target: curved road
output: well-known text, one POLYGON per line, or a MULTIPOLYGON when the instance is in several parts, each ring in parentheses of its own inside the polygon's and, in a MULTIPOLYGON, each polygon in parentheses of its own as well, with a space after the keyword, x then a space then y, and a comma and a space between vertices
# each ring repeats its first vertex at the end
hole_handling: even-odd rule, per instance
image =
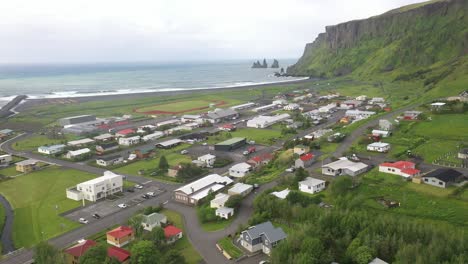
POLYGON ((2 205, 4 209, 5 213, 5 221, 2 232, 1 232, 2 254, 6 254, 15 250, 14 244, 12 238, 13 227, 14 213, 12 208, 10 204, 7 200, 3 195, 0 195, 0 202, 2 205))

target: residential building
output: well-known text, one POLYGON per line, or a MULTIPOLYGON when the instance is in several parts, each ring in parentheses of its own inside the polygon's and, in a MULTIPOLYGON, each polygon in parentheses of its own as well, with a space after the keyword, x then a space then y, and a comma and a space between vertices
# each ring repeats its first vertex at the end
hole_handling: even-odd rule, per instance
POLYGON ((71 141, 68 142, 67 145, 73 147, 80 147, 90 145, 94 143, 95 141, 93 139, 87 138, 85 138, 83 139, 71 141))
POLYGON ((202 116, 200 115, 194 115, 186 114, 181 117, 181 121, 184 123, 195 122, 200 122, 202 120, 202 116))
POLYGON ((375 257, 377 258, 375 258, 370 262, 368 263, 371 264, 388 264, 388 263, 379 258, 375 257))
POLYGON ((4 129, 0 130, 0 135, 4 137, 10 136, 14 134, 14 131, 10 129, 4 129))
POLYGON ((98 155, 102 155, 102 154, 113 151, 119 149, 119 144, 116 142, 108 142, 106 143, 102 143, 96 146, 96 151, 98 155))
POLYGON ((112 155, 114 156, 103 157, 96 159, 96 164, 104 167, 116 165, 124 162, 124 158, 122 156, 118 155, 112 155))
POLYGON ((320 129, 315 131, 305 136, 304 137, 304 138, 313 140, 316 139, 320 138, 326 135, 327 134, 331 133, 334 130, 330 129, 320 129))
POLYGON ((443 168, 445 169, 437 169, 430 172, 422 176, 422 181, 426 184, 427 184, 442 188, 446 188, 460 181, 464 178, 462 173, 453 169, 443 168))
POLYGON ((218 123, 224 121, 230 120, 237 119, 239 115, 238 112, 235 111, 231 109, 215 109, 214 111, 208 112, 204 118, 206 120, 211 123, 218 123))
POLYGON ((62 153, 65 150, 66 146, 67 145, 59 144, 57 145, 45 146, 41 146, 38 148, 38 152, 43 154, 50 155, 62 153))
POLYGON ((306 168, 310 166, 314 163, 315 159, 315 155, 312 153, 302 154, 298 159, 295 160, 295 168, 306 168))
POLYGON ((271 195, 273 195, 280 199, 285 200, 288 195, 290 191, 288 188, 286 189, 285 189, 281 191, 276 191, 271 193, 271 195))
POLYGON ((215 210, 215 215, 219 217, 227 220, 228 219, 234 215, 234 209, 232 208, 224 207, 220 207, 215 210))
POLYGON ((349 160, 345 158, 341 158, 338 160, 322 166, 322 174, 326 175, 335 176, 343 175, 356 176, 367 171, 369 167, 368 165, 361 162, 354 162, 349 160))
POLYGON ((318 179, 310 177, 308 177, 303 181, 301 181, 297 184, 299 184, 299 190, 302 192, 313 194, 321 191, 325 189, 325 181, 318 179))
POLYGON ((178 125, 182 122, 178 119, 172 119, 164 121, 163 121, 156 124, 157 127, 174 126, 178 125))
POLYGON ((372 136, 377 137, 385 138, 390 136, 391 134, 391 132, 387 130, 378 130, 374 129, 373 131, 372 129, 372 136))
POLYGON ((376 112, 370 111, 352 110, 348 110, 345 112, 345 116, 351 117, 359 120, 360 119, 364 119, 368 118, 373 115, 377 113, 376 112))
POLYGON ((211 191, 216 192, 224 188, 229 184, 233 183, 233 180, 226 176, 221 176, 217 174, 211 174, 188 184, 179 188, 174 191, 174 197, 175 201, 190 205, 197 205, 198 201, 206 197, 211 191))
POLYGON ((272 249, 281 241, 287 237, 284 231, 280 228, 275 228, 272 223, 268 221, 248 228, 248 229, 241 232, 240 239, 240 243, 244 248, 250 252, 254 252, 261 251, 267 255, 271 254, 272 249))
POLYGON ((33 171, 39 168, 37 160, 29 159, 27 160, 26 160, 15 163, 16 167, 16 171, 26 173, 33 171))
POLYGON ((218 143, 214 145, 214 149, 217 151, 231 151, 240 147, 244 146, 246 143, 246 138, 236 137, 235 137, 219 143, 218 143))
POLYGON ((216 160, 216 156, 211 154, 206 154, 197 158, 197 160, 203 162, 205 165, 205 167, 213 167, 214 164, 216 160))
POLYGON ((240 195, 245 197, 246 196, 253 190, 253 185, 246 184, 242 183, 238 182, 240 183, 236 183, 233 187, 228 190, 228 194, 232 196, 233 195, 240 195))
POLYGON ((91 150, 88 148, 84 148, 82 149, 81 149, 69 151, 65 154, 65 157, 68 159, 76 159, 84 156, 91 153, 91 150))
POLYGON ((387 131, 391 131, 393 128, 393 123, 388 120, 384 119, 380 119, 379 122, 379 129, 382 130, 387 131))
POLYGON ((143 135, 142 139, 144 142, 153 141, 164 136, 164 133, 160 131, 156 131, 152 133, 144 136, 143 135))
POLYGON ((156 147, 165 149, 169 149, 178 145, 182 143, 183 143, 183 141, 179 139, 171 139, 169 140, 165 140, 167 141, 160 142, 156 144, 156 147))
POLYGON ((114 136, 113 135, 109 133, 104 133, 106 134, 103 134, 93 137, 94 140, 100 142, 105 142, 114 140, 114 136))
POLYGON ((310 152, 310 147, 308 146, 300 145, 296 145, 293 150, 294 154, 301 155, 305 154, 306 153, 310 152))
POLYGON ((265 105, 252 109, 253 112, 262 112, 277 108, 277 107, 281 105, 282 104, 277 104, 273 103, 271 104, 265 105))
POLYGON ((336 103, 330 103, 330 104, 323 106, 319 107, 318 110, 321 113, 330 113, 336 110, 336 103))
POLYGON ((340 108, 343 109, 353 109, 359 107, 362 103, 362 101, 356 100, 347 100, 342 102, 341 101, 340 108))
POLYGON ((390 145, 389 143, 379 142, 375 142, 368 145, 367 146, 367 150, 369 151, 378 152, 382 153, 387 152, 390 150, 390 145))
POLYGON ((422 113, 423 112, 417 111, 405 111, 403 114, 403 119, 406 120, 417 120, 422 113))
POLYGON ((229 169, 229 175, 233 177, 243 177, 250 173, 252 169, 251 165, 250 165, 247 163, 244 162, 236 164, 229 169))
POLYGON ((362 95, 355 98, 355 99, 359 101, 363 101, 367 100, 367 96, 366 95, 362 95))
POLYGON ((127 226, 120 226, 106 233, 107 241, 107 243, 120 248, 126 245, 135 239, 134 235, 134 231, 131 227, 127 226))
POLYGON ((295 103, 290 103, 292 104, 289 104, 283 107, 283 110, 290 111, 298 110, 300 107, 300 105, 295 103))
POLYGON ((133 129, 127 128, 129 129, 124 129, 119 131, 115 133, 115 137, 127 137, 136 133, 137 132, 133 129))
POLYGON ((182 238, 183 234, 183 231, 180 229, 172 225, 171 225, 164 227, 164 231, 167 244, 168 243, 173 243, 182 238))
POLYGON ((77 124, 91 122, 96 121, 96 117, 92 115, 80 115, 78 116, 68 117, 59 119, 58 121, 61 126, 64 126, 77 124))
POLYGON ((119 143, 119 145, 128 146, 136 145, 140 143, 140 136, 132 136, 134 137, 123 138, 125 137, 120 137, 118 141, 119 143))
POLYGON ((250 102, 248 103, 243 104, 230 107, 230 109, 237 111, 237 110, 241 110, 250 108, 256 105, 254 104, 256 103, 250 102))
POLYGON ((220 193, 216 195, 214 199, 210 201, 210 207, 213 208, 218 208, 225 207, 225 203, 229 200, 230 196, 230 195, 224 193, 220 193))
POLYGON ((460 159, 468 159, 468 148, 463 148, 465 149, 462 149, 458 152, 457 157, 460 159))
POLYGON ((0 155, 0 166, 5 166, 9 165, 12 161, 13 160, 12 156, 8 154, 3 154, 5 155, 0 155))
POLYGON ((385 162, 380 164, 379 166, 379 170, 380 172, 392 174, 401 176, 405 178, 412 178, 419 175, 421 171, 416 169, 416 164, 412 162, 406 161, 398 161, 396 162, 385 162))
POLYGON ((157 212, 147 215, 143 215, 142 218, 142 225, 144 230, 151 231, 156 227, 161 227, 162 225, 167 223, 167 218, 164 214, 156 213, 157 212))
POLYGON ((288 104, 288 101, 284 99, 276 99, 278 100, 274 100, 272 103, 272 104, 277 105, 284 105, 288 104))
POLYGON ((268 116, 260 115, 253 118, 247 121, 246 125, 247 127, 258 128, 266 128, 275 124, 279 122, 285 121, 286 119, 290 118, 290 114, 278 114, 280 115, 268 116))
POLYGON ((253 157, 246 162, 247 163, 253 167, 255 169, 267 164, 272 160, 273 160, 273 155, 270 153, 264 153, 253 157))
POLYGON ((153 146, 147 146, 145 147, 141 147, 135 150, 134 153, 139 159, 145 159, 150 157, 154 155, 155 154, 155 150, 153 146))
POLYGON ((228 131, 228 132, 236 130, 236 126, 232 124, 224 124, 218 127, 219 129, 224 131, 228 131))
POLYGON ((118 247, 112 246, 107 249, 107 256, 112 259, 112 258, 116 259, 121 263, 126 264, 130 263, 130 261, 131 253, 128 251, 118 247))
POLYGON ((92 247, 96 246, 97 244, 95 241, 91 240, 79 240, 77 244, 70 247, 64 250, 66 263, 69 264, 79 264, 79 259, 92 247))
POLYGON ((385 99, 380 97, 376 97, 372 98, 369 102, 369 104, 371 104, 384 103, 385 101, 385 99))
POLYGON ((106 171, 103 176, 81 183, 77 184, 76 187, 69 188, 66 190, 67 198, 74 200, 79 201, 83 199, 94 202, 98 200, 102 199, 110 195, 123 191, 123 177, 114 173, 110 171, 106 171))

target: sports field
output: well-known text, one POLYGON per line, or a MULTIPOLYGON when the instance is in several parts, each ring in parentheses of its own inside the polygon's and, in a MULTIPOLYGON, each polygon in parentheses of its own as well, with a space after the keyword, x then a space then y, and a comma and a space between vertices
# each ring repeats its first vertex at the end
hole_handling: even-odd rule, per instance
POLYGON ((228 103, 222 100, 216 101, 218 100, 206 100, 198 99, 196 100, 190 100, 178 101, 151 106, 140 108, 135 109, 135 112, 139 113, 152 114, 178 114, 196 111, 199 110, 209 109, 211 103, 217 107, 223 106, 228 103))

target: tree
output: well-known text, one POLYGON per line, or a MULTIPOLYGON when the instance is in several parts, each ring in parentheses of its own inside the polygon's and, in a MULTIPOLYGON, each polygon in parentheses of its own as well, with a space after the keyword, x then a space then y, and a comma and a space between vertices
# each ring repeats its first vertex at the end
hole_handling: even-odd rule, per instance
POLYGON ((180 251, 173 250, 169 250, 165 255, 163 258, 163 259, 162 263, 167 264, 184 264, 186 263, 185 258, 178 252, 180 251))
POLYGON ((42 241, 44 242, 41 242, 35 247, 34 252, 34 263, 39 264, 48 264, 52 263, 57 264, 65 264, 65 259, 62 253, 51 245, 46 242, 42 241))
POLYGON ((338 196, 342 195, 346 193, 352 188, 353 182, 352 178, 349 176, 340 176, 332 182, 330 189, 332 194, 338 196))
POLYGON ((105 262, 107 255, 107 251, 105 246, 103 245, 98 245, 96 246, 91 247, 80 257, 79 262, 81 264, 100 264, 105 262))
POLYGON ((158 168, 162 171, 167 172, 168 168, 169 170, 169 165, 167 160, 165 156, 164 155, 160 157, 159 164, 158 168))
POLYGON ((304 180, 309 176, 309 172, 304 169, 303 167, 299 167, 295 172, 294 183, 295 181, 295 186, 292 187, 297 188, 298 188, 298 184, 299 182, 304 180))
POLYGON ((142 241, 135 242, 133 245, 131 250, 132 254, 131 260, 131 264, 157 264, 162 263, 161 260, 160 251, 156 250, 152 242, 151 241, 141 240, 142 241))
POLYGON ((191 179, 202 175, 205 171, 201 168, 195 165, 190 163, 185 163, 187 164, 181 164, 181 167, 178 172, 176 178, 183 181, 191 179))
POLYGON ((117 258, 113 257, 107 257, 105 262, 103 263, 108 264, 121 264, 121 263, 117 258))
POLYGON ((165 235, 164 230, 160 227, 154 227, 151 231, 149 235, 150 239, 157 248, 161 247, 165 242, 165 235))
POLYGON ((139 214, 132 217, 128 220, 128 225, 132 227, 135 233, 135 237, 140 239, 143 233, 143 227, 141 223, 142 223, 143 217, 141 214, 139 214))
POLYGON ((235 208, 233 209, 238 209, 240 206, 242 202, 243 198, 241 195, 233 195, 229 197, 225 204, 226 207, 235 208))

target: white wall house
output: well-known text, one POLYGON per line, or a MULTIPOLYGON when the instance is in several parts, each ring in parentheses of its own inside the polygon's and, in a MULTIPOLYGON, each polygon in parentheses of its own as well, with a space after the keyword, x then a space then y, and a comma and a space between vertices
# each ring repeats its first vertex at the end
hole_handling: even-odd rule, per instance
POLYGON ((92 151, 88 148, 85 148, 81 149, 73 151, 68 151, 66 155, 64 156, 68 159, 73 159, 78 158, 91 152, 92 151))
POLYGON ((214 164, 216 160, 216 156, 211 154, 205 154, 207 155, 199 156, 197 160, 202 162, 205 163, 205 166, 210 167, 212 167, 214 164))
POLYGON ((41 146, 38 148, 38 152, 44 154, 50 155, 59 153, 63 152, 66 146, 62 144, 58 145, 46 146, 41 146))
POLYGON ((299 190, 303 192, 313 194, 321 191, 325 189, 325 181, 318 179, 310 177, 308 177, 303 181, 299 182, 299 190))
POLYGON ((250 165, 247 163, 244 162, 236 164, 229 169, 229 175, 233 177, 243 177, 250 173, 252 169, 251 165, 250 165))
POLYGON ((357 119, 364 119, 369 117, 375 114, 376 114, 376 112, 370 111, 352 110, 348 110, 345 112, 345 116, 351 117, 357 119))
POLYGON ((124 137, 119 138, 119 145, 128 146, 135 145, 139 143, 140 143, 140 136, 132 136, 134 137, 122 138, 124 137))
POLYGON ((269 116, 265 116, 261 115, 253 118, 252 119, 247 121, 246 125, 247 127, 258 128, 265 128, 287 119, 290 118, 290 114, 279 114, 281 115, 269 116))
POLYGON ((390 145, 389 143, 379 142, 375 142, 368 145, 367 144, 367 149, 368 151, 379 152, 383 153, 384 152, 388 152, 390 149, 390 145))
POLYGON ((321 113, 328 113, 334 111, 336 108, 336 103, 330 103, 330 104, 323 106, 317 109, 321 113))
POLYGON ((224 219, 228 219, 234 215, 234 209, 232 208, 224 207, 220 207, 222 208, 217 208, 215 212, 215 215, 219 217, 224 219))
POLYGON ((375 136, 383 137, 383 138, 387 137, 391 135, 391 132, 386 130, 379 130, 375 129, 373 130, 372 131, 372 135, 375 136))
POLYGON ((369 166, 368 165, 361 162, 353 162, 343 157, 338 160, 322 166, 322 174, 326 175, 335 176, 343 175, 356 176, 364 172, 366 172, 369 166))
POLYGON ((230 197, 230 195, 224 193, 220 193, 216 195, 214 199, 210 201, 210 207, 213 208, 218 208, 225 207, 225 203, 227 202, 230 197))
POLYGON ((290 103, 292 104, 289 104, 283 107, 284 110, 289 111, 298 110, 300 107, 300 105, 295 103, 290 103))
POLYGON ((142 137, 142 140, 146 142, 149 141, 155 140, 164 136, 164 133, 159 131, 157 131, 151 134, 146 135, 142 137))
POLYGON ((67 189, 66 192, 67 198, 74 200, 79 201, 83 199, 94 202, 104 198, 115 193, 122 192, 123 188, 123 177, 112 172, 106 171, 103 176, 82 183, 76 184, 78 186, 67 189))
POLYGON ((0 165, 9 165, 10 163, 11 161, 12 163, 12 156, 8 154, 4 154, 6 155, 0 155, 0 165))

